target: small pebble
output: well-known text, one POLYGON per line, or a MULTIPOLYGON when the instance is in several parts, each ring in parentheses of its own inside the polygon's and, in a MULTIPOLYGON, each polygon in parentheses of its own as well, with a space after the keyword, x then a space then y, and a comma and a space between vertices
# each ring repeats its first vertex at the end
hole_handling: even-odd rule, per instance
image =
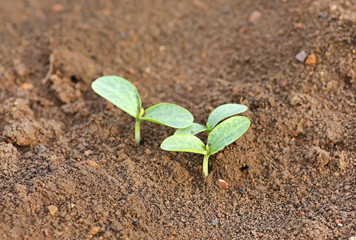
POLYGON ((53 4, 51 7, 51 10, 54 12, 58 13, 62 11, 63 11, 63 5, 58 3, 57 4, 53 4))
POLYGON ((343 225, 339 220, 336 220, 336 224, 340 227, 344 226, 343 225))
POLYGON ((146 155, 150 155, 151 154, 151 150, 148 148, 146 148, 144 152, 146 155))
POLYGON ((320 15, 319 13, 319 18, 324 19, 325 19, 327 15, 325 13, 321 13, 320 15))
POLYGON ((228 183, 225 181, 221 179, 219 179, 218 178, 217 183, 221 189, 226 190, 228 187, 228 183))
POLYGON ((126 38, 126 37, 125 33, 121 32, 120 35, 120 39, 125 40, 126 38))
POLYGON ((87 164, 97 169, 101 168, 100 167, 100 165, 94 161, 90 160, 86 163, 89 163, 87 164))
POLYGON ((148 67, 146 67, 145 70, 146 73, 151 73, 151 69, 148 67))
POLYGON ((21 89, 24 90, 31 90, 35 87, 34 86, 33 84, 28 82, 25 82, 21 84, 21 89))
POLYGON ((316 57, 316 55, 314 54, 310 54, 307 58, 305 62, 305 64, 310 65, 315 65, 317 60, 316 57))
POLYGON ((19 77, 23 77, 29 73, 29 70, 24 64, 19 62, 19 63, 16 64, 15 68, 17 73, 19 77))
POLYGON ((330 6, 330 11, 332 12, 337 10, 338 6, 335 4, 334 4, 330 6))
POLYGON ((96 227, 98 226, 94 227, 91 229, 91 234, 94 235, 95 235, 99 232, 100 228, 101 227, 96 227))
POLYGON ((50 236, 49 232, 47 228, 46 227, 43 231, 43 236, 47 238, 51 237, 50 236))
POLYGON ((126 146, 126 144, 124 143, 122 143, 118 145, 117 148, 120 149, 124 149, 126 146))
POLYGON ((91 150, 88 150, 84 152, 85 157, 86 156, 88 156, 93 152, 91 150))
POLYGON ((305 51, 303 50, 299 52, 295 57, 298 61, 303 62, 304 62, 307 57, 307 55, 305 51))
POLYGON ((211 221, 211 225, 216 226, 218 224, 218 220, 216 219, 212 219, 211 221))
POLYGON ((224 8, 222 11, 223 14, 228 14, 230 11, 230 9, 228 8, 224 8))
POLYGON ((49 150, 42 144, 38 144, 35 148, 37 154, 41 154, 48 153, 49 150))
POLYGON ((240 194, 243 195, 247 192, 246 191, 244 188, 241 188, 239 191, 240 194))
POLYGON ((300 29, 303 28, 304 28, 304 24, 299 22, 297 22, 296 24, 295 22, 295 27, 300 29))
POLYGON ((249 22, 252 23, 257 23, 260 19, 262 16, 261 12, 255 10, 255 11, 252 12, 249 17, 249 22))
POLYGON ((51 205, 47 207, 49 208, 48 209, 51 216, 53 216, 57 213, 58 209, 56 206, 52 205, 51 205))

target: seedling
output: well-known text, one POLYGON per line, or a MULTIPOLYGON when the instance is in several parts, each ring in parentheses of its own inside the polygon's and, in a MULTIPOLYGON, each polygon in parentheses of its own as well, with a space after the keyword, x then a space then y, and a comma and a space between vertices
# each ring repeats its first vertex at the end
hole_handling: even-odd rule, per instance
MULTIPOLYGON (((250 121, 248 118, 241 116, 236 116, 228 119, 222 122, 216 126, 210 125, 215 127, 210 131, 206 145, 197 137, 193 135, 187 134, 175 134, 167 138, 162 142, 161 147, 163 150, 170 151, 175 151, 196 153, 204 155, 203 164, 203 173, 206 178, 208 175, 208 161, 210 156, 216 153, 235 141, 239 138, 246 132, 250 125, 250 121)), ((211 122, 214 123, 215 121, 211 122)))
POLYGON ((135 128, 135 140, 137 147, 140 143, 140 129, 141 121, 145 120, 174 128, 184 128, 190 126, 194 119, 191 113, 183 107, 169 103, 161 103, 150 107, 146 109, 142 108, 142 103, 136 87, 131 83, 125 79, 117 76, 105 76, 99 78, 92 83, 92 88, 97 94, 106 99, 136 119, 135 128))
POLYGON ((237 114, 245 112, 248 108, 244 105, 232 103, 228 103, 220 106, 213 110, 213 112, 209 115, 208 120, 206 126, 203 125, 198 123, 194 123, 188 127, 186 128, 182 128, 177 130, 174 134, 184 134, 195 135, 203 131, 210 132, 216 127, 218 123, 225 119, 237 114))

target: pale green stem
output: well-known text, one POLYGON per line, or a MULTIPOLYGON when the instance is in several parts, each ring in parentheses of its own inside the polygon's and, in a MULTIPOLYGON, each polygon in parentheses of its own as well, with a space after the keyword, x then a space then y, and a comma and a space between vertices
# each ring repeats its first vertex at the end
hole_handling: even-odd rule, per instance
POLYGON ((204 154, 203 167, 203 172, 205 177, 209 176, 208 175, 208 164, 209 156, 211 155, 207 154, 205 156, 204 154))
POLYGON ((140 141, 141 137, 140 134, 140 130, 141 118, 144 114, 145 113, 143 108, 141 108, 138 115, 136 119, 135 128, 135 138, 136 146, 139 146, 140 145, 140 141))
POLYGON ((135 129, 135 138, 136 146, 139 146, 140 144, 140 128, 141 120, 137 119, 136 118, 135 129))

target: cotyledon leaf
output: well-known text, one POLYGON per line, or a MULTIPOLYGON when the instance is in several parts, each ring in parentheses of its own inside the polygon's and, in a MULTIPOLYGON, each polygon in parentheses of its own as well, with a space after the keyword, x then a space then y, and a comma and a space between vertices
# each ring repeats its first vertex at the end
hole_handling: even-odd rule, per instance
POLYGON ((210 151, 210 155, 214 154, 235 141, 240 137, 246 132, 250 125, 250 121, 248 118, 241 116, 235 116, 237 117, 232 117, 224 121, 216 126, 210 133, 208 137, 208 144, 210 151))
POLYGON ((207 153, 205 145, 200 139, 195 136, 187 134, 176 134, 178 135, 173 135, 165 139, 161 144, 161 149, 168 151, 173 151, 188 152, 201 154, 205 155, 207 153))
POLYGON ((220 106, 213 110, 213 112, 209 115, 207 123, 207 127, 210 129, 213 129, 218 123, 227 118, 234 115, 244 112, 248 109, 248 107, 244 105, 232 103, 228 103, 220 106))
POLYGON ((131 83, 125 79, 117 76, 106 76, 96 79, 91 85, 93 90, 99 95, 111 102, 118 107, 127 113, 137 119, 140 110, 142 106, 141 100, 136 87, 131 83))
POLYGON ((145 112, 144 116, 139 119, 154 122, 160 124, 161 124, 174 128, 183 128, 187 127, 193 123, 194 118, 190 112, 186 109, 180 106, 175 104, 165 103, 162 103, 152 106, 145 110, 145 112))
POLYGON ((174 135, 179 134, 184 134, 195 135, 199 133, 207 130, 208 129, 204 126, 198 123, 194 123, 188 127, 184 128, 177 129, 174 135))

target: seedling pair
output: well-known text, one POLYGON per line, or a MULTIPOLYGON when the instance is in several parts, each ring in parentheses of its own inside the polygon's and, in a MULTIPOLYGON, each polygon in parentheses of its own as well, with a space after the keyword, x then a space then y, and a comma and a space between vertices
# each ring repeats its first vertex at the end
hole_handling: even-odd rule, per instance
POLYGON ((140 143, 140 129, 141 121, 148 121, 168 126, 174 128, 184 128, 190 126, 194 119, 191 113, 183 107, 174 104, 166 103, 161 103, 150 107, 145 110, 142 106, 141 98, 135 86, 127 80, 117 76, 105 76, 100 78, 99 78, 92 83, 92 88, 96 93, 109 101, 130 115, 135 118, 135 140, 137 147, 140 143))
POLYGON ((250 121, 247 117, 240 116, 230 117, 248 110, 246 106, 238 104, 224 104, 215 109, 210 115, 206 126, 196 123, 194 123, 190 126, 186 128, 177 130, 174 135, 167 138, 162 142, 161 146, 162 150, 171 151, 192 152, 204 155, 203 164, 203 172, 206 178, 208 175, 208 161, 210 156, 216 153, 237 140, 239 138, 246 132, 250 125, 250 121), (198 137, 193 135, 204 131, 210 132, 209 133, 206 146, 198 137))
POLYGON ((140 123, 144 120, 168 126, 174 128, 178 128, 174 135, 167 138, 162 142, 161 147, 163 150, 170 151, 190 152, 204 155, 203 166, 203 174, 208 177, 208 163, 209 157, 235 141, 245 133, 250 125, 250 119, 240 116, 231 117, 247 110, 246 106, 238 104, 224 104, 215 109, 209 116, 206 126, 197 123, 193 123, 193 116, 189 111, 182 107, 174 104, 166 103, 162 103, 152 106, 147 109, 142 108, 142 103, 136 87, 128 81, 118 76, 107 76, 96 79, 92 84, 92 87, 95 92, 135 118, 135 140, 137 147, 140 143, 140 123), (206 146, 200 139, 194 135, 204 131, 209 133, 206 146))

